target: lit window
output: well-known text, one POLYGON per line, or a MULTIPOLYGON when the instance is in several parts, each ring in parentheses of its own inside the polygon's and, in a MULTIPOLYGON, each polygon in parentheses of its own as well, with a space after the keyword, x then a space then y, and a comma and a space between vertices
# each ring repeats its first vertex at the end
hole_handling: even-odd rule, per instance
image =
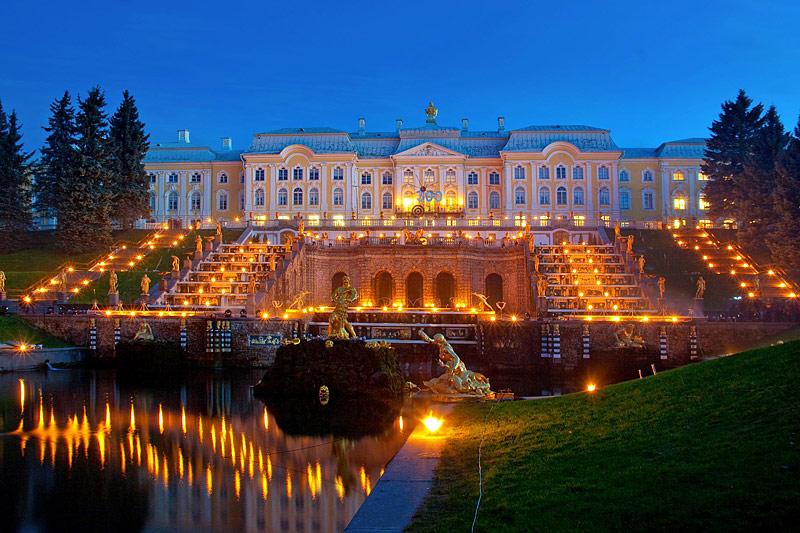
POLYGON ((586 217, 583 215, 574 215, 572 221, 574 226, 584 226, 586 217))
POLYGON ((201 196, 199 192, 193 192, 190 197, 190 210, 195 211, 199 211, 201 208, 201 196))
POLYGON ((630 191, 620 191, 619 195, 620 209, 625 210, 630 210, 630 191))
POLYGON ((583 167, 579 166, 574 166, 573 169, 573 179, 576 180, 580 180, 584 179, 584 172, 583 167))
POLYGON ((391 172, 385 172, 382 176, 382 185, 392 185, 393 181, 393 176, 391 172))
POLYGON ((621 169, 619 173, 619 181, 622 182, 629 182, 630 180, 630 175, 628 171, 624 169, 621 169))
POLYGON ((424 171, 424 183, 427 184, 432 184, 435 182, 434 171, 430 169, 424 171))
POLYGON ((514 199, 515 197, 515 205, 522 206, 526 205, 525 191, 521 186, 515 189, 514 199))
POLYGON ((308 176, 309 181, 318 181, 319 179, 319 169, 315 167, 310 169, 309 170, 309 178, 308 176))
POLYGON ((544 180, 546 180, 550 178, 550 176, 549 167, 543 166, 539 168, 539 179, 544 180))
POLYGON ((500 177, 499 173, 495 172, 491 172, 489 175, 489 185, 499 185, 500 183, 500 177))
POLYGON ((545 187, 541 187, 539 190, 539 205, 550 205, 550 192, 549 188, 545 187))
POLYGON ((573 204, 576 206, 584 206, 585 202, 585 196, 583 188, 577 186, 573 191, 573 204))
POLYGON ((604 166, 600 166, 598 169, 598 179, 603 180, 608 180, 609 178, 609 171, 608 167, 604 166))
POLYGON ((642 181, 645 182, 654 182, 654 174, 653 172, 649 170, 645 170, 642 175, 642 181))
POLYGON ((404 171, 403 176, 403 180, 404 184, 413 185, 414 179, 414 174, 412 170, 406 170, 404 171))
POLYGON ((701 172, 698 172, 697 176, 697 180, 700 181, 708 181, 708 177, 705 173, 701 172))
MULTIPOLYGON (((281 189, 278 191, 277 200, 278 206, 287 206, 288 204, 288 193, 286 189, 281 189)), ((262 190, 262 194, 263 196, 263 192, 262 190)))
POLYGON ((445 174, 445 178, 446 183, 455 183, 456 181, 456 174, 455 170, 449 169, 448 169, 445 174))
POLYGON ((313 188, 309 190, 308 200, 309 206, 318 206, 319 204, 319 193, 318 189, 314 188, 313 188))
MULTIPOLYGON (((191 174, 190 179, 190 183, 201 183, 201 176, 200 174, 195 172, 191 174)), ((226 183, 227 181, 224 182, 220 181, 220 183, 226 183)))
POLYGON ((610 194, 608 189, 604 187, 599 190, 598 197, 598 201, 600 205, 605 206, 610 206, 610 194))
POLYGON ((228 207, 228 197, 227 193, 222 192, 218 197, 218 210, 221 211, 227 211, 228 207))
MULTIPOLYGON (((265 170, 260 168, 259 168, 255 170, 254 179, 254 181, 261 182, 265 181, 265 170)), ((285 169, 281 169, 284 170, 285 172, 285 169)), ((280 171, 279 174, 280 176, 280 171)))
POLYGON ((343 189, 337 188, 333 190, 333 206, 340 207, 344 205, 343 189))
POLYGON ((478 174, 474 172, 470 172, 467 177, 467 185, 478 185, 479 181, 478 174))
POLYGON ((686 200, 682 193, 676 195, 673 199, 673 208, 676 210, 686 210, 686 200))
MULTIPOLYGON (((263 189, 256 189, 254 196, 254 205, 258 207, 263 207, 265 203, 265 194, 263 189)), ((282 189, 278 194, 278 199, 279 205, 286 205, 286 191, 282 189), (281 192, 283 195, 283 203, 281 203, 281 192)))
POLYGON ((704 196, 700 196, 699 199, 699 209, 701 210, 705 210, 709 209, 710 205, 708 201, 706 200, 704 196))
MULTIPOLYGON (((288 169, 284 168, 279 168, 278 171, 278 181, 287 181, 288 179, 288 169)), ((262 180, 256 180, 259 181, 263 181, 263 177, 262 180)), ((263 176, 263 172, 262 170, 262 174, 263 176)))
POLYGON ((704 229, 709 229, 713 227, 713 222, 709 219, 700 219, 698 222, 699 226, 704 229))
POLYGON ((332 180, 338 181, 343 180, 344 169, 339 167, 335 167, 333 170, 332 180))
POLYGON ((550 219, 549 215, 544 214, 546 215, 540 215, 539 218, 539 225, 543 227, 544 227, 548 226, 550 222, 550 219))
POLYGON ((467 205, 468 209, 478 209, 478 200, 479 202, 478 194, 473 191, 468 194, 467 199, 467 205))
POLYGON ((295 167, 293 170, 293 180, 297 181, 302 180, 303 180, 303 169, 299 167, 295 167))
POLYGON ((489 196, 489 208, 492 209, 500 209, 500 197, 499 193, 495 192, 492 192, 489 196))
POLYGON ((562 166, 557 166, 556 169, 555 178, 559 180, 566 179, 567 177, 567 171, 566 167, 562 166))
POLYGON ((451 206, 455 205, 456 201, 456 197, 455 192, 451 191, 448 191, 445 196, 445 201, 446 205, 451 206))
POLYGON ((303 204, 303 191, 300 187, 296 187, 293 191, 293 205, 296 206, 302 206, 303 204))
POLYGON ((524 167, 519 166, 514 168, 514 179, 516 180, 525 179, 525 171, 524 167))
POLYGON ((678 170, 673 173, 673 181, 684 181, 685 177, 683 172, 679 170, 678 170))
POLYGON ((370 210, 372 207, 371 197, 370 193, 366 192, 364 192, 361 196, 361 209, 366 210, 370 210))
POLYGON ((556 205, 567 205, 567 191, 565 187, 561 186, 556 189, 556 205))
POLYGON ((365 172, 361 174, 361 185, 371 185, 371 173, 367 172, 365 172))
POLYGON ((387 210, 392 209, 393 205, 393 198, 391 193, 387 192, 385 192, 382 197, 382 209, 387 210))

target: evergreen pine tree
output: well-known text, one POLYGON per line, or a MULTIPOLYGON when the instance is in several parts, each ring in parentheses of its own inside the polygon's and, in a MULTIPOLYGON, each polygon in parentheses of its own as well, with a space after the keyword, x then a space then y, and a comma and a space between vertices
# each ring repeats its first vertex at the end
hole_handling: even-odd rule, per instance
POLYGON ((145 134, 144 125, 139 119, 135 100, 126 89, 123 94, 123 100, 110 121, 109 146, 113 174, 112 183, 110 188, 113 195, 113 209, 112 216, 125 227, 131 227, 136 220, 146 216, 149 212, 148 176, 144 169, 143 159, 149 146, 149 135, 145 134))
POLYGON ((13 110, 7 120, 0 104, 0 249, 9 249, 22 240, 29 229, 31 224, 31 165, 29 161, 32 155, 23 151, 22 136, 16 114, 13 110))
POLYGON ((71 103, 70 93, 66 91, 62 97, 52 102, 50 106, 51 116, 48 121, 48 127, 43 128, 49 134, 41 151, 42 155, 38 166, 35 181, 35 208, 41 213, 57 217, 58 228, 62 229, 65 218, 58 216, 64 208, 68 190, 77 170, 77 155, 75 133, 75 113, 71 103))
POLYGON ((800 279, 800 248, 797 244, 800 233, 800 118, 786 149, 778 165, 778 172, 773 197, 775 211, 779 218, 768 241, 768 245, 772 255, 773 261, 789 272, 795 279, 800 279))
POLYGON ((105 98, 99 87, 94 87, 88 93, 85 99, 78 99, 79 111, 76 118, 77 141, 76 142, 78 165, 65 193, 63 208, 60 213, 58 246, 62 249, 77 253, 96 249, 98 244, 107 245, 111 243, 111 221, 110 216, 112 196, 108 188, 112 180, 109 157, 106 116, 104 112, 105 98))
POLYGON ((704 162, 700 166, 709 179, 704 190, 705 198, 710 203, 709 214, 714 218, 731 218, 741 222, 743 214, 739 207, 743 198, 747 193, 746 179, 744 175, 745 165, 751 154, 754 137, 763 124, 763 105, 759 103, 751 107, 752 101, 741 89, 735 101, 727 101, 722 104, 722 111, 710 128, 711 136, 707 143, 704 162))

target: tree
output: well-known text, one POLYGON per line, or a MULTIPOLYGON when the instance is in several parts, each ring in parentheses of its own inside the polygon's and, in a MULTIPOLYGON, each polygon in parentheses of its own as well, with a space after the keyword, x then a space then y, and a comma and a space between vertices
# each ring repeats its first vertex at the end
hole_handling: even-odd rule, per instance
POLYGON ((78 162, 77 158, 75 112, 71 104, 69 92, 65 91, 62 97, 52 102, 50 106, 51 116, 48 121, 48 127, 43 128, 49 134, 41 151, 41 156, 35 181, 35 208, 39 211, 56 217, 59 230, 63 229, 64 218, 59 215, 64 209, 68 189, 76 171, 78 162))
POLYGON ((66 185, 63 205, 59 215, 58 245, 61 249, 76 253, 88 251, 96 248, 98 244, 107 245, 111 244, 110 194, 109 185, 112 181, 109 157, 106 116, 104 112, 105 98, 99 87, 94 87, 88 93, 85 99, 78 99, 79 112, 76 117, 76 131, 77 165, 74 172, 66 185))
POLYGON ((800 248, 797 244, 797 240, 800 233, 800 118, 794 130, 794 135, 790 137, 788 145, 777 166, 777 175, 773 197, 774 206, 778 219, 773 232, 769 239, 768 244, 773 260, 797 279, 800 278, 800 248))
POLYGON ((762 103, 751 107, 752 101, 741 89, 735 101, 725 101, 718 119, 713 122, 710 128, 711 136, 706 145, 705 158, 700 167, 709 178, 704 190, 705 198, 710 203, 709 212, 713 218, 731 218, 741 222, 743 214, 740 209, 741 202, 747 191, 745 172, 745 164, 750 156, 754 138, 764 121, 762 103))
POLYGON ((139 120, 138 111, 134 99, 126 89, 123 94, 123 100, 110 121, 109 149, 111 162, 112 180, 109 188, 112 195, 113 217, 125 227, 131 227, 136 220, 146 216, 149 212, 148 176, 144 168, 143 159, 149 147, 149 135, 145 134, 144 123, 139 120))
POLYGON ((29 229, 31 224, 31 165, 29 161, 33 154, 24 152, 21 140, 20 126, 15 110, 7 119, 0 103, 0 248, 7 249, 21 240, 29 229))

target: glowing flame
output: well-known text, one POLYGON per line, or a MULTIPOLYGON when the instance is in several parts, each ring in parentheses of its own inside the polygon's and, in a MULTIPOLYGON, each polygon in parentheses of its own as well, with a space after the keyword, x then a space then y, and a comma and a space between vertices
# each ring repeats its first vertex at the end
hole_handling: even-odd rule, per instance
POLYGON ((423 420, 423 423, 427 429, 431 433, 435 433, 441 427, 443 420, 435 417, 432 414, 423 420))

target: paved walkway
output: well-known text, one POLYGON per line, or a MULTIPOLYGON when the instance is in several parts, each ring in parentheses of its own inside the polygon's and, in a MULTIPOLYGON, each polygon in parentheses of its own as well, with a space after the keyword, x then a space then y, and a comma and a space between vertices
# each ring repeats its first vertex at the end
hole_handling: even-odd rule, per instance
MULTIPOLYGON (((442 436, 430 436, 423 423, 419 423, 406 442, 386 467, 383 475, 345 530, 349 533, 372 532, 401 532, 409 525, 414 514, 426 498, 433 484, 434 471, 446 439, 442 436)), ((453 405, 438 405, 433 409, 437 416, 445 416, 445 425, 447 421, 446 416, 452 412, 453 405)))

